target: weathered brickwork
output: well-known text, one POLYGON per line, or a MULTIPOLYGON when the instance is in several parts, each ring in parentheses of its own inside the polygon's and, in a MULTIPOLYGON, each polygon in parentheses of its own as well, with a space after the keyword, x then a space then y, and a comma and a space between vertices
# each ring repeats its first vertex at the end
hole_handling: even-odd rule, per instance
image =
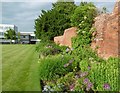
POLYGON ((91 46, 95 51, 95 48, 99 56, 106 59, 110 57, 117 57, 120 52, 119 48, 120 44, 119 42, 120 42, 119 40, 120 36, 119 38, 120 34, 120 23, 119 25, 120 19, 120 12, 119 14, 120 10, 120 4, 118 1, 115 5, 113 12, 110 14, 103 14, 95 18, 95 22, 94 27, 96 28, 96 32, 93 33, 96 33, 95 36, 94 40, 92 41, 91 46))
POLYGON ((57 44, 64 45, 70 47, 72 46, 71 38, 77 35, 76 32, 77 28, 76 27, 73 27, 66 29, 64 32, 63 36, 60 36, 54 37, 54 42, 57 44))
MULTIPOLYGON (((95 18, 95 21, 94 26, 96 29, 96 30, 93 34, 94 39, 93 40, 91 44, 91 48, 97 52, 98 56, 103 57, 101 58, 108 59, 110 57, 116 57, 120 55, 120 0, 117 0, 117 1, 114 8, 113 12, 110 14, 102 14, 95 18)), ((54 42, 58 44, 67 46, 71 47, 72 46, 71 42, 71 38, 77 35, 76 32, 77 28, 76 27, 72 27, 72 28, 67 29, 64 31, 64 35, 62 36, 60 36, 54 37, 54 42)))

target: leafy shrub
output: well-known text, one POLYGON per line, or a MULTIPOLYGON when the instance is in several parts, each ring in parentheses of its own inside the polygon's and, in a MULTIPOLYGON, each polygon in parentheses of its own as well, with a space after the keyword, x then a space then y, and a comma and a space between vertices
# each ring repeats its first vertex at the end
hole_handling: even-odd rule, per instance
POLYGON ((69 72, 69 73, 65 75, 65 76, 60 78, 60 79, 57 80, 57 83, 61 83, 67 86, 68 86, 74 82, 74 73, 73 72, 69 72))
POLYGON ((74 81, 74 73, 72 72, 70 72, 64 76, 61 77, 54 82, 47 82, 46 86, 48 86, 54 91, 69 91, 71 89, 70 85, 72 85, 74 81))
POLYGON ((54 40, 52 39, 56 36, 62 35, 64 32, 64 30, 70 27, 71 27, 70 17, 76 7, 77 6, 73 3, 75 2, 57 2, 52 4, 52 9, 48 10, 49 11, 42 10, 42 12, 40 16, 35 20, 35 31, 36 29, 35 33, 37 37, 38 38, 44 40, 44 41, 49 40, 54 40))
POLYGON ((83 68, 79 67, 80 65, 87 65, 85 66, 89 65, 84 63, 89 63, 86 61, 89 61, 89 58, 94 58, 94 61, 101 61, 102 59, 98 57, 96 53, 90 48, 90 44, 92 40, 92 34, 95 30, 95 28, 92 28, 92 25, 94 22, 93 18, 94 19, 96 15, 96 6, 95 8, 94 4, 91 3, 81 2, 80 6, 76 8, 76 9, 71 19, 71 20, 73 24, 73 25, 78 27, 78 36, 73 38, 72 39, 72 46, 74 49, 74 50, 71 54, 73 55, 76 60, 76 66, 75 66, 79 71, 80 69, 84 71, 88 68, 84 69, 86 68, 83 66, 83 68), (84 61, 86 62, 83 62, 84 61))
POLYGON ((105 62, 96 63, 91 65, 90 75, 89 77, 92 82, 94 82, 94 88, 92 88, 96 91, 118 91, 118 76, 119 78, 118 73, 118 58, 111 58, 109 59, 105 62), (108 87, 105 87, 106 86, 108 87), (107 89, 108 88, 110 89, 107 89))
POLYGON ((44 56, 53 55, 59 54, 63 52, 63 50, 64 52, 67 47, 65 46, 61 46, 57 45, 53 42, 44 42, 46 43, 40 42, 36 47, 36 51, 40 53, 40 55, 44 56))
POLYGON ((84 27, 84 29, 89 30, 89 29, 91 26, 93 22, 94 16, 95 18, 97 11, 96 13, 96 8, 94 4, 90 2, 90 3, 85 2, 81 2, 81 3, 75 10, 72 16, 71 17, 71 22, 73 26, 76 26, 83 29, 84 27))
POLYGON ((89 68, 87 67, 89 67, 88 60, 82 60, 80 63, 81 72, 82 71, 88 71, 89 68))
POLYGON ((78 28, 78 32, 77 30, 78 36, 72 39, 72 42, 73 48, 77 49, 75 48, 81 47, 81 52, 83 47, 87 47, 91 42, 92 38, 92 34, 95 29, 93 27, 92 29, 93 22, 94 24, 94 19, 97 14, 95 5, 92 3, 81 2, 80 6, 79 6, 75 9, 74 13, 71 18, 71 21, 73 26, 77 26, 78 28))
POLYGON ((71 66, 64 67, 64 65, 68 63, 70 59, 70 57, 69 56, 65 56, 63 57, 59 55, 58 56, 54 56, 48 57, 45 58, 40 60, 40 70, 39 68, 40 74, 40 79, 43 80, 54 80, 60 77, 65 75, 66 74, 71 71, 71 66))

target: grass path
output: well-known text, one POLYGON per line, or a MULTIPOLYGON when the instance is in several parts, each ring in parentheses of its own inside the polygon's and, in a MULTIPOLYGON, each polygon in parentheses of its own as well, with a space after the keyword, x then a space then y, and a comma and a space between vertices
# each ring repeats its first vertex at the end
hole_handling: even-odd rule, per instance
POLYGON ((35 51, 35 45, 3 45, 2 50, 3 50, 2 53, 2 74, 3 72, 2 78, 3 82, 2 80, 2 87, 3 91, 40 91, 39 79, 38 66, 39 66, 37 62, 38 61, 38 57, 36 52, 35 51))

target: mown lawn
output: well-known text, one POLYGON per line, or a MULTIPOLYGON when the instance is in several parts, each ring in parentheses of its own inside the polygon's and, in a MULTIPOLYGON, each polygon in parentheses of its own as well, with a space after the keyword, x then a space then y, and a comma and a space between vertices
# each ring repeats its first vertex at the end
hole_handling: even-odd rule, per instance
POLYGON ((39 76, 38 70, 38 66, 39 66, 37 62, 38 62, 38 56, 36 51, 35 53, 35 45, 3 45, 2 48, 2 90, 5 91, 40 91, 39 76))

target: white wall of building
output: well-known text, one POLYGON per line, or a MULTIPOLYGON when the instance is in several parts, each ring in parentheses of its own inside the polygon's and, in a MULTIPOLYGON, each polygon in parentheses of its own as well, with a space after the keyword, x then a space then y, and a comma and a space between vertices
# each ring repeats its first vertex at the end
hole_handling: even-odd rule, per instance
POLYGON ((17 34, 18 30, 17 26, 13 25, 5 24, 0 24, 0 38, 5 38, 4 35, 4 34, 7 30, 12 29, 16 31, 17 34))

